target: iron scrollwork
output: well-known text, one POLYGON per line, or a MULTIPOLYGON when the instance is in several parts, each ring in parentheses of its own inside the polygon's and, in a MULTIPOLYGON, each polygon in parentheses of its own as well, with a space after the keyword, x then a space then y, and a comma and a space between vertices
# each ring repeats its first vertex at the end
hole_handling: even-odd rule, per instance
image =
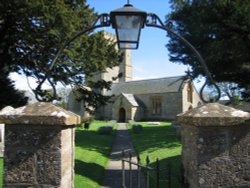
MULTIPOLYGON (((206 86, 214 86, 218 94, 213 101, 213 102, 217 102, 220 98, 221 97, 221 93, 220 89, 212 77, 212 76, 205 62, 205 61, 201 55, 191 43, 189 42, 183 37, 177 33, 172 29, 172 22, 169 22, 165 25, 157 15, 153 13, 149 13, 148 15, 147 13, 147 19, 145 25, 149 27, 155 27, 166 31, 176 36, 190 48, 194 53, 197 57, 203 69, 207 79, 206 80, 200 91, 200 97, 202 101, 206 103, 210 102, 212 101, 206 100, 205 101, 204 94, 204 90, 206 86)), ((39 97, 41 96, 43 92, 41 88, 45 81, 47 80, 50 85, 51 85, 53 92, 53 96, 52 96, 46 101, 49 102, 56 99, 57 97, 56 88, 54 83, 50 80, 51 73, 54 67, 59 56, 66 47, 72 42, 80 36, 88 32, 90 32, 98 28, 105 27, 107 27, 111 25, 110 19, 110 15, 105 13, 100 15, 99 15, 93 24, 87 29, 78 33, 72 37, 69 41, 65 42, 57 52, 54 58, 51 62, 48 70, 45 74, 44 78, 37 83, 39 83, 35 90, 32 91, 35 93, 35 96, 38 101, 45 101, 45 99, 39 97)))

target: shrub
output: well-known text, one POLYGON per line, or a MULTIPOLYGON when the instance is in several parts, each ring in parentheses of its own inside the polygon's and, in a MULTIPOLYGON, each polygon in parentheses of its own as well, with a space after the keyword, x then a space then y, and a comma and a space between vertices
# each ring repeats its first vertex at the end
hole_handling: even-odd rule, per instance
POLYGON ((87 129, 89 129, 90 123, 89 122, 85 122, 84 124, 84 128, 87 129))
POLYGON ((138 124, 133 124, 132 127, 133 132, 137 134, 141 133, 143 128, 142 125, 138 124))
POLYGON ((113 126, 113 127, 117 125, 117 121, 115 120, 111 120, 108 122, 108 126, 113 126))
POLYGON ((91 123, 95 120, 95 117, 93 116, 89 116, 87 117, 82 117, 81 120, 82 123, 88 122, 91 123))
POLYGON ((129 120, 128 123, 131 127, 133 125, 137 123, 133 120, 129 120))
POLYGON ((82 117, 81 119, 81 123, 77 125, 77 127, 87 129, 89 129, 90 124, 96 119, 92 116, 88 116, 90 117, 82 117))
POLYGON ((112 133, 113 129, 113 127, 111 126, 103 126, 98 129, 98 134, 103 135, 110 135, 112 133))

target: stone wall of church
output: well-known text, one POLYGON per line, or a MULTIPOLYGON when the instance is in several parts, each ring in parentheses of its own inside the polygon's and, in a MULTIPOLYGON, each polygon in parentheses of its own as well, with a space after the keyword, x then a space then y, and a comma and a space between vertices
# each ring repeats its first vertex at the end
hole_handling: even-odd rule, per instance
POLYGON ((172 120, 176 118, 176 115, 182 112, 182 102, 181 100, 182 96, 181 92, 179 93, 165 93, 164 95, 164 99, 162 105, 163 103, 163 111, 162 115, 167 119, 171 119, 172 120))
POLYGON ((176 115, 183 112, 187 111, 190 107, 194 108, 198 106, 202 103, 200 99, 197 91, 193 87, 192 96, 192 103, 187 100, 187 83, 181 92, 175 93, 177 92, 170 93, 140 94, 135 96, 140 103, 140 108, 137 108, 136 111, 127 110, 125 101, 123 105, 119 104, 109 104, 106 106, 99 109, 96 115, 96 119, 114 119, 118 120, 119 114, 119 108, 124 107, 129 118, 127 119, 142 120, 171 120, 175 119, 176 115), (157 114, 153 113, 154 110, 153 103, 154 98, 158 98, 161 102, 161 112, 157 114))
POLYGON ((73 92, 74 91, 71 91, 68 98, 67 110, 68 110, 76 114, 77 114, 82 117, 88 117, 89 115, 88 111, 87 113, 84 107, 83 101, 76 100, 75 96, 73 92))
POLYGON ((115 103, 111 103, 98 109, 95 116, 97 120, 98 119, 110 120, 111 119, 118 120, 119 118, 119 109, 123 107, 126 111, 127 120, 128 120, 132 119, 137 121, 142 120, 171 120, 175 119, 176 115, 183 112, 182 109, 182 94, 181 92, 179 93, 173 93, 151 94, 146 94, 136 95, 136 97, 140 102, 141 103, 139 108, 133 109, 130 104, 125 101, 121 102, 122 101, 118 100, 117 99, 115 103), (161 99, 161 112, 159 115, 155 114, 153 114, 153 111, 152 98, 157 97, 161 99))
POLYGON ((96 111, 95 116, 96 119, 103 120, 112 120, 112 105, 113 104, 109 103, 107 105, 99 107, 96 111))
POLYGON ((136 95, 137 98, 145 105, 144 112, 141 117, 141 119, 148 120, 164 120, 168 119, 170 120, 175 119, 176 114, 178 114, 182 112, 182 99, 181 101, 182 94, 180 93, 164 93, 160 94, 146 94, 136 95), (161 105, 162 103, 161 109, 161 113, 158 115, 153 113, 152 97, 153 98, 155 97, 159 97, 161 100, 161 105))

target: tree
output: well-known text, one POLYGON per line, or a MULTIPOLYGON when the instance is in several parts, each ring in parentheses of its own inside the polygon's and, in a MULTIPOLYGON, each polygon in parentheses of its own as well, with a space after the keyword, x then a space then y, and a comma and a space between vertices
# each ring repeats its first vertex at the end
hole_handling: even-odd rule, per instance
POLYGON ((16 90, 12 81, 6 76, 4 72, 1 72, 0 79, 1 92, 0 93, 0 110, 6 106, 8 106, 17 107, 22 106, 26 104, 28 100, 28 97, 25 97, 23 92, 16 90))
POLYGON ((227 97, 232 103, 237 97, 239 99, 241 97, 240 93, 242 92, 238 89, 238 85, 234 83, 224 82, 220 83, 218 83, 219 86, 222 92, 222 98, 223 96, 227 97))
MULTIPOLYGON (((173 10, 167 17, 168 19, 173 21, 173 30, 180 34, 190 42, 201 53, 205 60, 212 75, 217 82, 233 82, 239 85, 240 88, 245 88, 245 95, 249 100, 250 76, 250 52, 250 2, 241 0, 237 1, 227 0, 205 0, 201 1, 197 0, 171 0, 170 2, 173 10)), ((167 46, 170 52, 170 60, 173 62, 186 64, 192 66, 193 76, 204 75, 202 68, 192 51, 174 36, 170 34, 170 40, 167 46)))
MULTIPOLYGON (((0 48, 1 70, 5 69, 6 75, 14 71, 35 78, 40 82, 44 79, 50 67, 50 63, 63 43, 71 38, 77 33, 90 27, 97 16, 93 9, 89 8, 85 0, 26 0, 22 1, 18 0, 0 1, 0 48)), ((51 84, 55 84, 60 82, 64 85, 74 85, 83 84, 87 77, 91 76, 94 72, 101 71, 108 67, 112 67, 119 64, 119 55, 115 49, 113 42, 104 39, 102 31, 89 36, 90 31, 70 44, 59 57, 54 68, 49 73, 51 84)), ((50 99, 50 95, 44 96, 50 92, 41 92, 42 97, 50 99)))

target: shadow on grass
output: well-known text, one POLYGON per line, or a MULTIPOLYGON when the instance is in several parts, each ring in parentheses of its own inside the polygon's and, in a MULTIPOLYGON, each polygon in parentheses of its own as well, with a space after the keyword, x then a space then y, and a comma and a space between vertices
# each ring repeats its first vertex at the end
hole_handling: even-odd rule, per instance
MULTIPOLYGON (((173 188, 180 187, 181 167, 181 156, 179 155, 177 156, 171 157, 160 160, 159 161, 160 174, 159 181, 160 188, 173 188)), ((156 176, 156 172, 151 172, 150 175, 150 188, 152 188, 156 187, 156 183, 157 179, 156 176)), ((152 168, 156 168, 156 161, 150 163, 150 165, 152 168)))
MULTIPOLYGON (((136 152, 140 154, 140 156, 144 161, 141 163, 146 164, 145 160, 147 155, 149 156, 151 161, 150 164, 151 167, 156 168, 156 158, 159 158, 159 165, 161 170, 160 175, 160 187, 171 187, 175 188, 176 187, 180 187, 179 185, 181 161, 181 157, 180 152, 181 148, 181 144, 180 140, 176 136, 176 131, 173 127, 169 126, 143 125, 143 129, 141 133, 137 134, 133 133, 130 128, 130 132, 136 152), (171 181, 167 175, 169 167, 169 163, 171 167, 171 181), (171 186, 168 186, 169 181, 171 182, 171 186)), ((156 172, 150 172, 150 188, 156 187, 156 172)))
POLYGON ((103 155, 104 156, 109 157, 109 156, 111 149, 113 139, 115 135, 115 131, 110 135, 100 135, 96 132, 98 131, 84 130, 76 130, 75 140, 75 145, 76 147, 80 147, 88 150, 89 151, 95 151, 103 155))
POLYGON ((113 140, 115 135, 115 131, 110 135, 99 135, 97 131, 93 130, 83 130, 80 129, 76 130, 75 139, 76 152, 75 165, 75 173, 80 176, 75 177, 75 185, 82 185, 86 186, 88 184, 93 186, 100 185, 104 176, 105 164, 106 166, 111 151, 112 145, 113 140), (82 181, 86 181, 84 177, 92 181, 83 183, 82 181))
POLYGON ((94 181, 95 182, 99 182, 101 181, 100 176, 98 173, 104 171, 104 167, 101 166, 95 163, 87 163, 83 161, 76 159, 75 162, 75 173, 82 176, 86 177, 94 181))
POLYGON ((144 126, 143 125, 143 130, 141 133, 137 134, 133 133, 130 129, 130 133, 132 137, 133 143, 135 147, 137 152, 140 153, 146 151, 149 153, 156 151, 161 148, 164 148, 173 149, 177 147, 181 147, 181 145, 180 141, 176 136, 176 134, 175 129, 169 126, 153 126, 148 125, 144 126))

